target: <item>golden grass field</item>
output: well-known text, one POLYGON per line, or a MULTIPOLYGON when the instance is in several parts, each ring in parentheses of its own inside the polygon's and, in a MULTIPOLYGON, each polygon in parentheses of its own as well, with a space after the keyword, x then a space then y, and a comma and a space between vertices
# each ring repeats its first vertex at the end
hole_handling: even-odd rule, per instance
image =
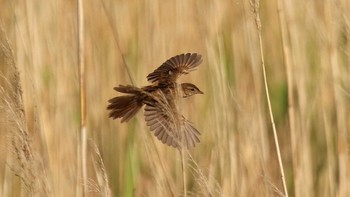
POLYGON ((0 0, 0 131, 0 196, 171 196, 285 196, 277 154, 278 149, 282 158, 284 177, 289 196, 308 197, 350 196, 350 1, 346 0, 287 0, 261 1, 258 10, 248 1, 231 0, 123 1, 103 0, 83 1, 83 62, 85 66, 86 92, 86 123, 87 149, 83 145, 81 131, 81 110, 78 41, 78 11, 77 1, 38 1, 0 0), (203 62, 197 71, 180 78, 181 82, 190 82, 195 84, 206 94, 184 99, 181 106, 182 113, 192 121, 201 134, 201 143, 184 154, 185 170, 178 150, 164 145, 154 137, 145 124, 142 111, 127 124, 109 119, 106 108, 108 99, 118 95, 112 88, 120 84, 149 85, 145 77, 170 57, 187 52, 202 53, 203 62), (271 121, 265 87, 262 60, 266 68, 266 75, 273 115, 271 121), (258 13, 261 21, 261 45, 256 21, 258 13), (275 126, 279 144, 276 148, 272 121, 275 126), (82 156, 82 150, 86 150, 86 161, 82 156), (130 71, 131 79, 128 75, 127 67, 130 71))

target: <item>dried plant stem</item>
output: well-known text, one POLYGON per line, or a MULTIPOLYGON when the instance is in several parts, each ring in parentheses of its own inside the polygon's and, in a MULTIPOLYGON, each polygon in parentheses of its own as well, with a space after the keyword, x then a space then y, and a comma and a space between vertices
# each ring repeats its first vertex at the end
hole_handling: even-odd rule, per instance
MULTIPOLYGON (((186 197, 187 197, 187 186, 186 167, 185 153, 186 149, 184 146, 185 142, 184 144, 185 136, 178 118, 174 118, 174 122, 176 122, 176 125, 175 130, 181 135, 181 139, 178 143, 180 144, 178 148, 180 154, 181 162, 182 177, 183 189, 183 196, 186 197)), ((180 105, 181 106, 180 102, 181 102, 180 96, 177 92, 176 99, 178 103, 177 110, 180 111, 181 111, 180 105)), ((171 110, 168 107, 169 111, 171 110)))
POLYGON ((118 33, 114 24, 116 24, 113 21, 113 16, 112 18, 111 13, 112 12, 108 11, 107 6, 106 6, 104 1, 102 0, 101 1, 102 5, 105 13, 107 17, 109 24, 112 29, 113 36, 114 40, 122 58, 123 64, 127 72, 127 73, 132 85, 135 85, 133 77, 132 77, 130 69, 126 62, 125 58, 122 52, 120 45, 118 41, 118 33))
POLYGON ((183 183, 183 193, 184 197, 187 197, 187 184, 186 177, 185 162, 184 149, 182 146, 179 151, 181 156, 182 173, 183 183))
POLYGON ((150 138, 153 140, 151 140, 153 145, 153 147, 157 155, 157 157, 158 159, 163 172, 166 177, 166 183, 169 190, 169 193, 170 191, 172 197, 175 197, 175 194, 172 187, 171 186, 170 182, 169 181, 170 179, 164 165, 164 161, 162 160, 158 150, 157 149, 155 142, 155 139, 154 138, 150 138))
MULTIPOLYGON (((284 14, 283 5, 281 1, 282 0, 277 0, 279 20, 280 27, 282 40, 282 45, 284 58, 284 62, 286 69, 287 82, 288 90, 288 114, 291 139, 292 155, 293 160, 294 176, 294 180, 298 179, 298 173, 296 173, 296 169, 298 169, 297 154, 298 145, 298 141, 296 137, 297 133, 296 134, 295 115, 294 103, 293 84, 293 80, 292 63, 290 53, 290 45, 287 39, 288 35, 287 34, 286 19, 284 14)), ((296 186, 295 189, 297 189, 296 186)), ((297 192, 296 190, 295 193, 297 192)))
POLYGON ((349 145, 348 143, 349 131, 346 127, 346 122, 350 119, 346 118, 346 114, 345 110, 346 108, 344 100, 339 90, 339 86, 341 86, 342 82, 341 72, 342 72, 339 61, 339 55, 338 48, 340 38, 338 38, 339 34, 338 28, 340 28, 339 25, 335 21, 337 22, 336 13, 339 13, 339 10, 333 1, 326 1, 325 5, 326 9, 326 18, 328 31, 327 42, 327 46, 329 57, 329 61, 331 69, 333 89, 333 93, 335 102, 335 106, 336 120, 338 140, 337 139, 338 147, 338 155, 339 181, 339 196, 349 196, 350 190, 348 186, 350 181, 349 164, 349 145))
POLYGON ((263 73, 264 83, 266 95, 269 111, 272 126, 273 130, 274 139, 276 148, 279 165, 281 176, 282 181, 284 189, 284 196, 288 197, 288 193, 283 169, 283 165, 279 146, 278 138, 274 121, 269 92, 267 81, 264 59, 262 44, 261 27, 261 23, 259 13, 259 0, 256 0, 252 2, 252 6, 254 10, 256 26, 257 26, 259 43, 261 62, 263 73))
POLYGON ((82 0, 78 0, 77 2, 78 26, 78 62, 80 70, 80 88, 81 110, 81 163, 82 171, 83 185, 83 189, 84 189, 83 193, 85 197, 87 193, 87 167, 86 169, 87 164, 86 160, 87 150, 87 142, 86 137, 87 139, 86 122, 86 88, 85 75, 84 52, 84 25, 83 8, 83 4, 82 0))
POLYGON ((109 187, 109 184, 108 177, 102 157, 98 147, 97 146, 94 142, 95 141, 90 141, 90 143, 89 143, 94 151, 93 155, 95 163, 94 161, 93 165, 96 173, 97 179, 97 184, 98 190, 101 196, 111 196, 111 191, 109 187))
MULTIPOLYGON (((0 111, 1 123, 3 121, 7 124, 1 124, 2 135, 7 135, 5 132, 9 131, 10 136, 9 136, 6 148, 8 148, 8 152, 6 160, 4 191, 0 192, 4 196, 20 194, 21 192, 27 196, 51 196, 50 183, 46 173, 47 169, 42 157, 38 157, 41 153, 36 147, 31 139, 32 138, 26 118, 25 106, 23 100, 23 93, 20 81, 20 73, 17 66, 7 37, 1 26, 0 27, 0 111), (11 172, 18 177, 21 183, 21 187, 16 187, 11 175, 7 172, 11 172), (19 193, 11 193, 11 187, 14 187, 19 193)), ((37 132, 37 130, 33 130, 33 132, 37 132)))

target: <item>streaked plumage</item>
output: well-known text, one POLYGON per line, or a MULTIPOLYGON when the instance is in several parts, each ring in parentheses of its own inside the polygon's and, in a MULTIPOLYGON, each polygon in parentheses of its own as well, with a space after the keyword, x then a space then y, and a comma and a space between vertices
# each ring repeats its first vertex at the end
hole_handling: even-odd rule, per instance
POLYGON ((188 53, 186 54, 182 54, 171 58, 165 62, 159 67, 147 76, 147 80, 152 83, 156 82, 163 83, 176 82, 177 78, 183 74, 187 74, 192 71, 196 69, 200 64, 202 62, 201 55, 194 53, 192 54, 188 53))
POLYGON ((186 147, 187 148, 195 147, 196 143, 200 142, 199 137, 200 133, 187 119, 178 112, 176 102, 178 97, 188 97, 197 94, 204 94, 194 84, 188 83, 177 84, 176 80, 180 75, 185 74, 195 69, 201 62, 201 55, 195 54, 182 54, 169 59, 153 72, 147 76, 148 81, 152 82, 152 85, 139 88, 129 85, 120 85, 114 88, 116 91, 127 94, 127 95, 115 97, 109 100, 109 104, 107 108, 110 112, 109 117, 114 119, 121 118, 121 122, 128 122, 145 104, 145 120, 147 125, 157 138, 163 143, 176 148, 186 147))

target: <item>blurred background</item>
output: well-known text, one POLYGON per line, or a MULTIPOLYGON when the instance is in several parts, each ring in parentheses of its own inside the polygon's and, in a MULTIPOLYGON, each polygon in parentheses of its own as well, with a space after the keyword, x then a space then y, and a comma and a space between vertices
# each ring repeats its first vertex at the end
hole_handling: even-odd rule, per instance
MULTIPOLYGON (((198 70, 180 78, 181 82, 195 83, 205 94, 191 97, 182 101, 182 111, 201 133, 201 143, 186 154, 187 196, 283 196, 283 189, 265 91, 255 13, 250 1, 229 0, 213 1, 186 0, 168 1, 134 1, 95 0, 84 2, 84 59, 86 67, 87 123, 88 147, 87 151, 88 189, 87 196, 183 196, 181 157, 178 151, 159 142, 145 125, 142 110, 127 124, 109 119, 106 109, 108 99, 118 95, 112 88, 120 84, 149 85, 145 77, 169 58, 182 53, 194 52, 202 54, 203 61, 198 70), (128 75, 123 56, 130 71, 132 80, 128 75)), ((350 196, 350 37, 350 1, 344 0, 277 0, 260 2, 260 11, 262 43, 269 90, 289 196, 350 196)), ((12 49, 14 63, 18 68, 23 95, 24 117, 22 128, 28 132, 26 143, 30 145, 32 158, 29 162, 18 156, 17 152, 25 149, 20 140, 16 146, 11 137, 16 135, 8 120, 20 120, 15 116, 4 113, 9 105, 2 101, 0 148, 0 196, 81 196, 83 192, 80 156, 80 101, 78 53, 77 2, 68 0, 54 1, 37 1, 0 0, 0 23, 12 49)), ((6 88, 0 96, 3 101, 7 99, 6 88)), ((2 72, 7 69, 6 64, 0 64, 2 72)))

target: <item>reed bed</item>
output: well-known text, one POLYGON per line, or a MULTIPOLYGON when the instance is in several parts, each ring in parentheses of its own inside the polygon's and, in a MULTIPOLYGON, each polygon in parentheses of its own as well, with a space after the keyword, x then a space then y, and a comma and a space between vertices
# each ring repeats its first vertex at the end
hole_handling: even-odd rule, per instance
POLYGON ((286 191, 289 196, 350 196, 350 12, 350 2, 346 0, 331 1, 297 0, 255 1, 259 6, 249 1, 195 1, 117 1, 107 0, 83 1, 83 27, 80 31, 82 40, 78 41, 78 5, 76 1, 12 1, 0 0, 0 117, 0 196, 211 196, 286 196, 286 191), (156 139, 146 126, 142 111, 127 124, 108 119, 107 100, 117 95, 112 89, 119 84, 147 85, 146 76, 171 56, 189 52, 202 53, 203 62, 197 71, 180 78, 182 82, 195 83, 205 94, 184 99, 181 103, 181 111, 201 132, 201 142, 196 148, 183 152, 182 157, 178 150, 164 145, 156 139), (79 65, 83 60, 84 66, 86 116, 82 119, 80 74, 79 65), (81 130, 82 120, 85 124, 86 141, 82 142, 81 130), (265 87, 268 87, 273 119, 270 114, 265 87), (79 42, 84 44, 80 61, 78 52, 79 42), (256 22, 258 12, 261 26, 260 33, 256 22), (262 59, 266 71, 262 70, 262 59), (279 143, 275 147, 276 136, 279 143), (81 146, 85 149, 83 156, 81 146))

